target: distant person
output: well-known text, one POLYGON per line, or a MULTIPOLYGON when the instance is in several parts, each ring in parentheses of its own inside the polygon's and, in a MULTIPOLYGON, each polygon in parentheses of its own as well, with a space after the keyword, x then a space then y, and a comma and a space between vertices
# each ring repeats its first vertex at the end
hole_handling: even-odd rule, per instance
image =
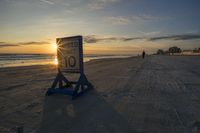
POLYGON ((142 57, 144 60, 145 56, 145 51, 143 51, 142 53, 142 57))

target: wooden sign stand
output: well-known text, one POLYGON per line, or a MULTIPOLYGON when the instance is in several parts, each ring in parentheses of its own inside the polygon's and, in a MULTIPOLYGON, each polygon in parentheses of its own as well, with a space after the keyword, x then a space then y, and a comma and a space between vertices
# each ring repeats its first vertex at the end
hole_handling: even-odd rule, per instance
MULTIPOLYGON (((47 96, 53 94, 58 93, 62 94, 71 95, 72 97, 72 99, 78 96, 79 96, 88 90, 93 88, 91 84, 87 79, 84 73, 83 58, 82 41, 82 36, 76 36, 74 37, 69 37, 72 38, 76 38, 76 37, 80 38, 80 42, 81 46, 79 48, 80 67, 80 71, 74 73, 79 73, 80 75, 78 81, 70 81, 65 77, 59 67, 58 69, 58 73, 52 85, 48 90, 46 93, 47 96), (58 88, 55 87, 59 86, 58 87, 58 88)), ((75 72, 71 72, 69 73, 73 73, 75 72)))
POLYGON ((51 87, 51 89, 50 87, 46 93, 46 95, 49 95, 57 93, 69 95, 73 96, 72 97, 72 99, 78 96, 79 96, 88 90, 93 88, 91 84, 88 81, 85 75, 86 74, 80 73, 80 77, 79 77, 78 81, 70 81, 61 73, 63 72, 58 71, 58 73, 51 87), (55 87, 59 86, 58 87, 58 88, 55 87))

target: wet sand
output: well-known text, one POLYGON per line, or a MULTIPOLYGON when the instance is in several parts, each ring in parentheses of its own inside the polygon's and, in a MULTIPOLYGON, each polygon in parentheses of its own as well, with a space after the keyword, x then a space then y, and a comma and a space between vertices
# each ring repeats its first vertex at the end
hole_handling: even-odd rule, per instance
POLYGON ((15 67, 13 68, 1 68, 0 71, 0 122, 0 132, 5 133, 15 133, 18 127, 23 126, 25 133, 88 133, 159 133, 186 133, 191 132, 195 133, 200 132, 200 60, 199 56, 151 56, 144 59, 137 57, 118 59, 103 59, 91 61, 85 64, 85 72, 89 80, 95 88, 74 100, 68 96, 58 95, 45 96, 46 89, 50 87, 56 75, 56 67, 47 65, 43 66, 15 67))

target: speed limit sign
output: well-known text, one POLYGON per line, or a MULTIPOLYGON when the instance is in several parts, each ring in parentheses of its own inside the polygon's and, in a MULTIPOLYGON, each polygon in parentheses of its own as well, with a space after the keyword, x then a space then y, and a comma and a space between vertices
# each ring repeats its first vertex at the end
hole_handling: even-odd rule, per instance
POLYGON ((83 63, 83 58, 82 41, 82 36, 72 36, 74 37, 58 38, 57 37, 56 43, 57 41, 57 46, 58 46, 57 50, 58 66, 61 72, 78 73, 80 73, 82 71, 83 63))

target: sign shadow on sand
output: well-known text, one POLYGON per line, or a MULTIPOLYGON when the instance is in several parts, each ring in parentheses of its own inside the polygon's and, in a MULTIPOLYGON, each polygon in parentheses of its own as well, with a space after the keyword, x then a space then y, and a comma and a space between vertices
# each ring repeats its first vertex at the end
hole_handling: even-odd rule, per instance
POLYGON ((74 100, 71 100, 70 97, 62 95, 57 94, 50 96, 45 97, 44 105, 42 121, 40 127, 37 131, 37 133, 93 133, 133 133, 133 129, 129 126, 128 122, 108 103, 99 95, 98 96, 98 92, 94 89, 86 93, 82 96, 74 100))

